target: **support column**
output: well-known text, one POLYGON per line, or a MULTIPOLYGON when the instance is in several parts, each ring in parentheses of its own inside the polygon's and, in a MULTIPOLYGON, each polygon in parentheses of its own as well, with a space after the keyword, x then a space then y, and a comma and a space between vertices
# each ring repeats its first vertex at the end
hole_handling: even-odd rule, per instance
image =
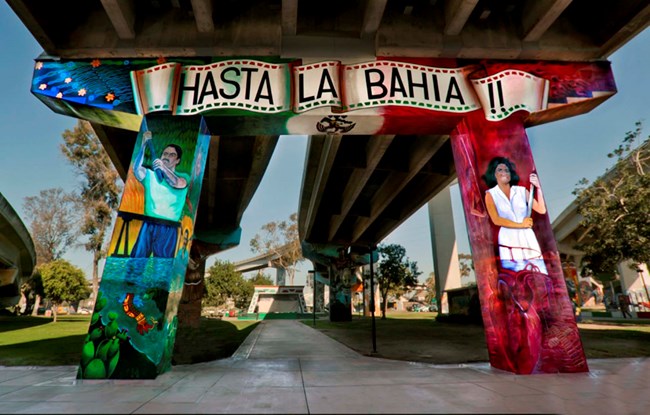
POLYGON ((144 118, 135 146, 117 217, 87 338, 83 347, 78 378, 87 379, 115 378, 120 379, 150 379, 170 369, 178 321, 177 313, 189 260, 196 213, 210 138, 206 125, 201 118, 149 115, 144 118))
POLYGON ((523 123, 525 113, 520 111, 501 121, 487 121, 481 112, 470 113, 450 135, 476 274, 491 366, 520 374, 589 371, 563 276, 561 264, 548 215, 545 210, 540 188, 534 187, 534 202, 527 197, 536 170, 523 123), (504 166, 508 167, 510 176, 509 198, 495 188, 496 169, 505 174, 504 166), (530 202, 535 210, 530 214, 526 212, 530 202), (529 227, 527 218, 532 217, 533 227, 529 227), (489 188, 492 202, 487 196, 489 188))
POLYGON ((441 313, 448 314, 449 312, 445 290, 453 288, 457 288, 461 287, 461 277, 459 267, 459 263, 453 217, 453 210, 451 200, 450 190, 448 186, 440 192, 432 199, 428 203, 428 210, 430 222, 430 231, 432 242, 432 252, 434 260, 434 269, 436 289, 436 296, 437 304, 441 313))
POLYGON ((352 271, 348 268, 339 269, 333 268, 331 273, 330 298, 330 321, 352 321, 351 304, 351 277, 352 271))

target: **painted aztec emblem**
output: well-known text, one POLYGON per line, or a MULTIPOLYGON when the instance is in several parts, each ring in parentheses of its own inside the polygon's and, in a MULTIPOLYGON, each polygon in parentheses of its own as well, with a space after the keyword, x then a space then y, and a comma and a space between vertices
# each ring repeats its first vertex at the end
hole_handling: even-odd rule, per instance
POLYGON ((346 133, 351 131, 356 125, 356 123, 346 120, 347 116, 345 115, 330 115, 321 119, 316 125, 317 131, 325 133, 346 133))

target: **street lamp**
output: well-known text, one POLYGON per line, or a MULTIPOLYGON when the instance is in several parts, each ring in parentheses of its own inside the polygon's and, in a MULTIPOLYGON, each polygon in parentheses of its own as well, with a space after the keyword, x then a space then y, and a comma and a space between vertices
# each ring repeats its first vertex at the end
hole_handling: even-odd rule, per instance
POLYGON ((638 275, 641 279, 646 295, 648 302, 650 302, 650 296, 648 292, 648 288, 647 288, 643 274, 643 270, 639 267, 637 267, 636 271, 638 275))

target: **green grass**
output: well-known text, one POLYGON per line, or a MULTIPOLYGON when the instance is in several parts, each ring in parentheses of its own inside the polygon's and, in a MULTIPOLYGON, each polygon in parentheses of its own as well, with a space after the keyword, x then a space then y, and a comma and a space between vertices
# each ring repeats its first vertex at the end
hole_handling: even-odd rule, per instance
MULTIPOLYGON (((377 353, 372 353, 371 317, 356 316, 349 322, 331 322, 324 320, 317 320, 315 328, 332 338, 363 354, 371 354, 390 359, 414 361, 438 364, 461 363, 481 361, 489 361, 483 326, 469 324, 457 324, 434 321, 434 313, 403 313, 390 312, 385 320, 375 317, 377 353)), ((650 327, 644 319, 633 321, 621 319, 612 321, 584 321, 578 325, 585 353, 587 358, 644 357, 650 356, 650 327)), ((312 320, 302 320, 305 325, 312 327, 312 320)))
MULTIPOLYGON (((83 342, 88 330, 91 315, 60 315, 54 324, 51 317, 30 317, 26 316, 14 317, 0 317, 0 366, 44 366, 77 365, 80 361, 83 342)), ((225 321, 214 319, 201 319, 200 326, 195 329, 178 330, 177 343, 180 347, 177 363, 188 363, 211 360, 228 357, 234 352, 253 329, 257 322, 253 321, 225 321), (188 353, 183 353, 184 349, 189 349, 188 353), (181 339, 186 339, 184 343, 180 343, 181 339)))
POLYGON ((0 317, 0 365, 8 366, 31 365, 42 365, 46 366, 75 364, 79 363, 83 341, 88 329, 90 314, 81 316, 59 316, 57 323, 52 323, 53 319, 48 317, 33 317, 29 316, 13 317, 0 317))

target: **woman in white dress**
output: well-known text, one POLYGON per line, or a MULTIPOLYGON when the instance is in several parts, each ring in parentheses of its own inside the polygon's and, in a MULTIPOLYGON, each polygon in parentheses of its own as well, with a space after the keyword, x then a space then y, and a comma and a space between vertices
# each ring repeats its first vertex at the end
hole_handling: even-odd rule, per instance
POLYGON ((498 240, 501 269, 499 271, 497 281, 497 301, 490 302, 489 306, 492 314, 504 316, 505 325, 501 327, 501 337, 508 358, 507 362, 516 373, 534 373, 541 363, 542 349, 542 322, 539 311, 547 309, 551 287, 539 244, 532 229, 533 223, 531 216, 532 209, 540 214, 546 214, 546 208, 537 175, 533 173, 530 177, 530 182, 535 188, 536 198, 530 198, 530 192, 524 187, 518 186, 519 178, 511 161, 503 157, 495 157, 490 162, 483 178, 489 187, 485 195, 485 202, 488 213, 493 223, 499 227, 498 240), (539 303, 545 299, 547 304, 539 303))
POLYGON ((505 157, 495 157, 490 162, 483 178, 490 188, 485 195, 485 202, 488 213, 493 223, 500 227, 498 235, 499 252, 502 268, 519 271, 532 264, 542 273, 548 274, 542 255, 540 247, 532 228, 533 222, 531 215, 531 209, 540 214, 546 214, 546 208, 538 178, 535 173, 531 173, 529 177, 530 182, 535 188, 536 198, 529 199, 530 194, 526 188, 518 185, 519 179, 513 163, 505 157), (532 207, 528 206, 532 201, 532 207))

